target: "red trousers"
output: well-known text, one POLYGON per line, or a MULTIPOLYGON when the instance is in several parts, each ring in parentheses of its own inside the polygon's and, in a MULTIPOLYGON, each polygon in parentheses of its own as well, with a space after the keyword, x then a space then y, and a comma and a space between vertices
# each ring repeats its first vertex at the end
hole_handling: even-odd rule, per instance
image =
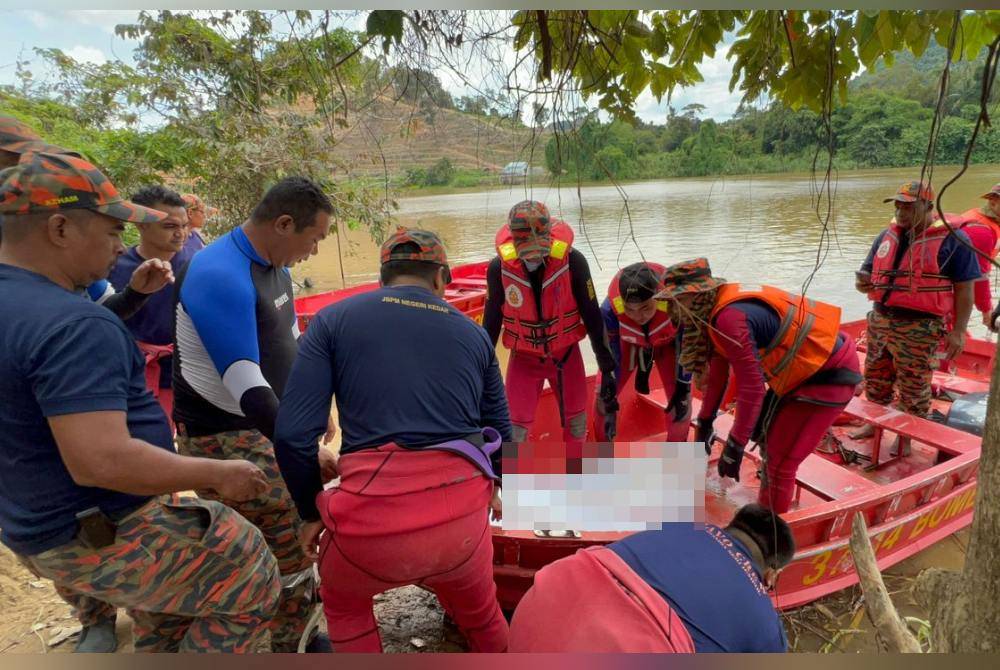
MULTIPOLYGON (((660 377, 668 400, 673 394, 676 383, 676 351, 673 343, 654 348, 653 362, 660 377)), ((690 424, 690 408, 686 417, 679 421, 673 421, 673 412, 664 415, 666 435, 666 440, 671 442, 686 441, 688 437, 690 424)), ((625 363, 631 358, 628 354, 628 349, 631 345, 622 343, 622 357, 621 376, 617 381, 617 392, 620 397, 622 391, 635 373, 635 369, 628 369, 625 363)), ((603 407, 599 397, 596 400, 593 424, 594 434, 597 440, 602 442, 607 441, 604 420, 603 407)))
MULTIPOLYGON (((818 445, 821 439, 853 397, 855 387, 851 385, 813 384, 806 383, 781 402, 772 419, 767 434, 767 486, 761 486, 758 502, 778 513, 788 512, 794 496, 797 469, 802 462, 818 445)), ((846 369, 859 372, 860 368, 854 340, 845 334, 846 340, 821 370, 846 369)))
POLYGON ((521 436, 515 435, 515 439, 523 440, 535 419, 539 399, 546 379, 557 395, 561 394, 563 413, 563 438, 567 446, 567 454, 582 453, 582 446, 586 437, 586 374, 578 343, 568 349, 554 353, 550 358, 542 359, 537 356, 511 352, 506 377, 506 387, 511 421, 515 428, 515 433, 522 432, 521 436), (559 364, 561 360, 562 384, 559 384, 559 364))
POLYGON ((320 544, 320 588, 331 641, 336 653, 382 652, 381 640, 373 611, 372 597, 389 589, 416 584, 432 590, 466 637, 473 652, 504 652, 508 642, 508 626, 499 607, 493 575, 493 548, 487 510, 493 485, 477 468, 457 455, 436 451, 413 451, 390 445, 345 455, 340 458, 341 486, 320 493, 316 500, 326 529, 320 544))

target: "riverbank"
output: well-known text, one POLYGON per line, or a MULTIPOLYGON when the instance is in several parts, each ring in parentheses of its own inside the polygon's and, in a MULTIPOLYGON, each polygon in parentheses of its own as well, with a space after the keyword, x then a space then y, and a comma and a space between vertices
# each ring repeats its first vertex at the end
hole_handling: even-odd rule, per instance
MULTIPOLYGON (((705 181, 759 179, 768 179, 790 174, 808 173, 795 163, 789 163, 786 170, 739 173, 719 173, 707 175, 638 178, 619 181, 569 178, 564 176, 556 180, 548 176, 537 178, 531 182, 515 184, 484 183, 468 186, 403 186, 396 189, 399 198, 410 198, 475 193, 523 193, 532 189, 570 189, 594 187, 624 187, 662 181, 705 181)), ((887 171, 911 170, 917 177, 923 166, 916 165, 906 168, 892 167, 864 168, 854 168, 847 166, 837 166, 836 171, 849 171, 853 174, 883 174, 887 171)), ((938 175, 935 183, 943 184, 963 167, 959 164, 943 164, 933 166, 938 175)), ((816 173, 818 181, 825 177, 825 162, 821 161, 816 173)), ((1000 164, 975 164, 976 169, 1000 168, 1000 164)))
MULTIPOLYGON (((50 648, 47 643, 76 625, 69 606, 56 594, 50 582, 36 578, 22 566, 6 548, 0 548, 0 602, 5 614, 0 624, 0 653, 71 653, 77 638, 71 637, 50 648)), ((782 614, 791 651, 799 653, 874 653, 880 650, 878 641, 865 613, 860 588, 855 586, 808 605, 782 614)), ((443 610, 433 595, 416 587, 408 587, 387 592, 375 598, 375 609, 386 653, 462 652, 467 650, 460 634, 452 627, 443 625, 443 610)), ((921 622, 927 621, 927 613, 917 606, 908 590, 918 573, 929 566, 960 570, 964 563, 969 531, 961 531, 887 570, 884 577, 894 603, 902 616, 908 618, 913 632, 926 634, 928 630, 921 622)), ((131 652, 131 619, 121 611, 118 620, 119 653, 131 652)))

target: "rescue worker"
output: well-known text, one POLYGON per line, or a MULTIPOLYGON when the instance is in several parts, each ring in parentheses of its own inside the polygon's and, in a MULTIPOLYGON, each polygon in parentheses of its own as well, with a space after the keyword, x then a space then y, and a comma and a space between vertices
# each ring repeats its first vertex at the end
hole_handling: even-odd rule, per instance
MULTIPOLYGON (((100 279, 89 285, 82 293, 92 301, 105 307, 124 320, 140 310, 152 294, 173 282, 174 278, 171 266, 157 259, 151 259, 138 265, 126 280, 121 291, 117 292, 106 279, 100 279)), ((82 627, 74 653, 112 653, 118 646, 115 632, 116 608, 91 597, 77 594, 57 586, 56 590, 73 608, 82 627)), ((83 158, 79 154, 45 142, 25 124, 11 117, 0 116, 0 170, 14 166, 27 154, 45 152, 83 158)), ((0 232, 2 232, 2 215, 0 215, 0 232)))
MULTIPOLYGON (((320 187, 306 178, 288 177, 271 187, 244 223, 196 254, 181 272, 175 294, 174 411, 179 453, 220 459, 245 458, 258 464, 268 477, 269 487, 265 494, 246 503, 222 499, 260 529, 278 561, 283 587, 278 613, 272 623, 272 644, 274 652, 295 652, 305 631, 316 594, 312 562, 297 542, 300 521, 276 463, 272 441, 279 402, 296 354, 298 333, 289 267, 317 253, 319 243, 328 234, 333 206, 320 187)), ((325 636, 313 636, 305 649, 311 653, 330 649, 325 636)), ((331 463, 332 454, 321 448, 319 457, 331 463)))
MULTIPOLYGON (((106 307, 123 319, 127 319, 138 311, 152 294, 175 280, 169 265, 156 260, 151 260, 138 266, 125 287, 117 294, 106 279, 98 280, 86 288, 85 295, 92 300, 106 307)), ((0 170, 16 165, 24 154, 38 152, 61 154, 82 158, 79 154, 55 145, 46 143, 26 125, 12 117, 0 116, 0 170)))
POLYGON ((267 483, 260 469, 245 460, 217 461, 177 456, 164 412, 146 389, 143 358, 120 319, 77 294, 81 289, 104 277, 123 248, 120 237, 126 222, 142 223, 162 220, 164 214, 124 201, 106 177, 87 161, 63 154, 32 153, 0 175, 0 211, 4 216, 4 238, 0 253, 0 460, 0 539, 37 576, 52 580, 60 593, 110 608, 125 607, 132 617, 136 651, 253 651, 269 642, 267 623, 275 611, 280 587, 276 563, 259 532, 230 509, 214 502, 168 494, 197 488, 210 489, 230 499, 247 500, 262 492, 267 483))
MULTIPOLYGON (((855 288, 872 299, 872 311, 868 313, 867 342, 864 375, 866 398, 878 404, 889 405, 893 400, 894 386, 898 387, 898 406, 901 411, 922 417, 929 411, 932 399, 931 387, 939 343, 944 337, 946 361, 956 357, 964 349, 968 322, 974 303, 974 284, 981 278, 981 271, 968 237, 960 230, 951 233, 942 221, 934 222, 933 211, 935 195, 930 186, 914 181, 902 185, 894 196, 884 200, 895 204, 895 221, 877 236, 861 269, 856 274, 855 288), (945 318, 954 313, 954 326, 947 333, 945 318)), ((871 436, 873 429, 867 426, 851 435, 857 439, 871 436)), ((906 441, 898 446, 905 453, 906 441)))
POLYGON ((960 215, 963 222, 961 229, 968 235, 973 244, 980 253, 977 257, 982 275, 974 286, 974 300, 976 308, 981 312, 984 325, 995 332, 996 328, 992 315, 993 311, 990 278, 993 266, 991 260, 996 259, 1000 248, 1000 182, 980 197, 986 201, 981 207, 971 208, 960 215))
POLYGON ((779 514, 789 510, 794 494, 797 467, 814 449, 853 396, 856 385, 861 381, 855 341, 840 329, 840 308, 793 294, 771 286, 746 287, 712 276, 707 259, 700 258, 667 267, 662 279, 664 288, 657 298, 669 299, 683 333, 679 363, 705 388, 696 424, 695 441, 704 442, 710 453, 714 422, 732 370, 735 381, 736 414, 718 463, 718 476, 740 480, 744 450, 751 439, 760 446, 764 463, 758 502, 779 514))
MULTIPOLYGON (((636 392, 649 394, 649 376, 655 364, 669 402, 665 414, 667 441, 686 441, 690 423, 690 378, 677 363, 676 348, 679 331, 668 316, 668 302, 653 299, 660 288, 660 277, 665 269, 663 265, 647 262, 640 262, 628 266, 617 273, 610 284, 607 299, 600 305, 610 346, 617 362, 615 374, 617 396, 634 374, 636 392)), ((594 431, 598 440, 605 441, 614 438, 616 430, 614 413, 607 412, 603 400, 598 393, 595 410, 594 431)))
POLYGON ((511 622, 509 651, 517 653, 589 653, 612 652, 637 653, 782 653, 788 650, 784 628, 768 594, 782 568, 791 561, 796 547, 789 526, 775 513, 753 503, 740 509, 724 529, 710 524, 666 523, 661 529, 637 533, 605 546, 586 548, 544 567, 534 575, 534 582, 516 608, 511 622))
POLYGON ((507 223, 496 234, 497 255, 487 269, 488 296, 484 311, 483 325, 495 345, 503 330, 503 343, 511 352, 506 375, 506 387, 515 442, 524 442, 534 421, 540 394, 546 379, 557 396, 568 456, 579 457, 586 434, 586 374, 578 342, 588 335, 603 379, 600 394, 609 412, 616 411, 615 359, 608 345, 602 317, 586 259, 573 245, 574 234, 569 225, 551 217, 548 209, 542 202, 525 200, 511 208, 507 223))
POLYGON ((320 311, 309 324, 284 392, 276 429, 276 457, 304 523, 302 541, 314 553, 320 532, 319 571, 328 631, 336 652, 381 652, 382 646, 373 612, 372 597, 389 589, 414 584, 433 590, 476 652, 503 652, 507 646, 508 628, 497 601, 488 506, 499 519, 500 442, 512 437, 507 405, 495 349, 484 331, 442 297, 451 275, 441 239, 429 231, 400 228, 381 247, 381 289, 346 298, 320 311), (339 487, 323 491, 316 454, 333 396, 336 400, 342 435, 339 487))

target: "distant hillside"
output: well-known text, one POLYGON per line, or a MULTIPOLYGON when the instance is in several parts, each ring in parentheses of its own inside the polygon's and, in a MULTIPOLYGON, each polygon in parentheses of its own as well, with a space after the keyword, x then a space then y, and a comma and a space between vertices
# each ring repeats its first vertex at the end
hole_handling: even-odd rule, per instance
POLYGON ((383 175, 383 157, 390 176, 403 174, 410 168, 428 168, 446 156, 457 168, 476 169, 498 172, 509 162, 517 160, 526 161, 535 166, 544 166, 544 147, 550 134, 546 131, 536 134, 532 129, 516 126, 508 120, 477 116, 453 110, 437 108, 431 116, 406 102, 384 99, 369 106, 359 113, 351 113, 348 118, 349 126, 334 133, 338 140, 336 153, 348 166, 352 175, 383 175))

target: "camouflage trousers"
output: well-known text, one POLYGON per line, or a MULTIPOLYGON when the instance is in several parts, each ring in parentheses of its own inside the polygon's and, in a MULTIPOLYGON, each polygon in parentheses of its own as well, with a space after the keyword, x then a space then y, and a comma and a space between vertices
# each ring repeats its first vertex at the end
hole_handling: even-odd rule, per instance
POLYGON ((281 576, 282 590, 278 610, 271 624, 272 650, 281 653, 294 653, 306 628, 313 604, 317 602, 317 591, 313 563, 305 554, 299 544, 298 537, 301 521, 276 462, 272 443, 258 431, 233 431, 199 437, 187 437, 182 433, 183 427, 179 427, 177 442, 178 453, 189 456, 222 459, 245 459, 257 465, 266 475, 271 485, 265 494, 246 503, 222 499, 213 491, 196 491, 200 497, 221 501, 238 512, 260 530, 277 561, 281 576))
POLYGON ((935 354, 946 329, 940 318, 910 319, 896 318, 873 311, 868 314, 867 347, 864 372, 866 396, 870 401, 883 405, 889 405, 893 399, 895 386, 898 391, 898 406, 901 411, 918 416, 926 416, 931 406, 933 373, 937 365, 935 354))
POLYGON ((277 566, 261 534, 237 514, 219 503, 174 495, 157 497, 117 522, 116 542, 102 549, 90 549, 77 540, 38 554, 18 557, 35 575, 52 580, 63 594, 104 603, 110 608, 124 607, 133 619, 134 644, 136 652, 243 652, 266 651, 270 640, 269 622, 278 605, 280 582, 277 566))
POLYGON ((73 607, 75 616, 83 626, 94 626, 107 622, 114 623, 117 615, 117 607, 108 603, 80 593, 75 592, 69 588, 55 583, 55 590, 61 598, 73 607))

